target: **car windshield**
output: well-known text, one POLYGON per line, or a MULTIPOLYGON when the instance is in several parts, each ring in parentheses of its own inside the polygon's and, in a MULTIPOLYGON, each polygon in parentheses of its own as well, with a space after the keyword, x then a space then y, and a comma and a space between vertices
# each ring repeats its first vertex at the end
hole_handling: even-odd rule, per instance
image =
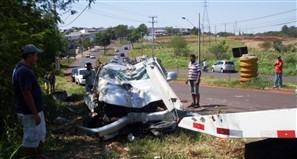
POLYGON ((124 81, 138 80, 143 79, 148 79, 149 77, 147 73, 145 68, 144 67, 139 70, 134 72, 130 72, 128 73, 125 71, 119 70, 115 70, 104 68, 100 71, 100 76, 107 78, 114 79, 116 78, 121 80, 124 81))
POLYGON ((86 70, 79 70, 79 74, 84 74, 86 70))
POLYGON ((230 65, 234 65, 235 64, 231 61, 226 61, 225 63, 230 65))
POLYGON ((72 72, 73 74, 77 72, 77 69, 73 69, 72 72))

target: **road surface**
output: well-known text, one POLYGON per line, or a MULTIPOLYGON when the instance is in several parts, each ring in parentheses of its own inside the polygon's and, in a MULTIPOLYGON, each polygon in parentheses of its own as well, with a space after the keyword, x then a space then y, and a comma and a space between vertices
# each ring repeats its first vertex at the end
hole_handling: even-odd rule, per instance
POLYGON ((274 90, 265 91, 263 90, 253 90, 230 88, 221 87, 205 86, 200 86, 200 92, 201 96, 200 102, 201 108, 193 109, 195 108, 187 108, 192 101, 189 91, 188 85, 184 84, 180 82, 172 82, 170 84, 172 88, 183 104, 184 107, 190 110, 197 111, 203 114, 211 114, 221 112, 242 112, 262 110, 272 109, 289 108, 297 108, 297 98, 296 94, 292 91, 286 92, 281 92, 274 90))

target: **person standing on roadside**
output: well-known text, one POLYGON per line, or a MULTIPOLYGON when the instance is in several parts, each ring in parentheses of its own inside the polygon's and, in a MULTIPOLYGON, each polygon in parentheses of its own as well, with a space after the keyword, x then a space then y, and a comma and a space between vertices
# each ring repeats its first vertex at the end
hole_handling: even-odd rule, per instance
POLYGON ((21 53, 22 58, 16 65, 13 71, 12 78, 16 100, 16 104, 18 116, 21 121, 23 128, 23 138, 22 145, 28 158, 46 158, 43 154, 43 142, 45 141, 46 133, 46 129, 44 113, 44 106, 42 92, 41 88, 38 82, 36 77, 33 72, 32 68, 36 63, 38 59, 38 54, 44 51, 40 50, 32 44, 27 44, 22 48, 21 53))
POLYGON ((44 87, 45 85, 45 90, 46 94, 50 94, 49 91, 49 86, 50 88, 49 83, 49 72, 46 72, 45 76, 44 77, 45 84, 44 87))
POLYGON ((190 106, 196 108, 200 107, 200 97, 199 86, 200 82, 201 72, 200 64, 197 62, 196 61, 196 56, 193 54, 191 54, 190 57, 190 61, 188 65, 188 70, 187 79, 185 83, 190 85, 190 94, 191 92, 193 102, 192 103, 190 106))
POLYGON ((97 60, 96 63, 95 70, 96 72, 101 69, 102 65, 103 65, 101 61, 97 60))
POLYGON ((204 59, 202 65, 203 63, 202 67, 203 66, 202 68, 203 72, 208 72, 208 68, 206 67, 208 67, 208 63, 207 63, 206 59, 204 59))
POLYGON ((273 88, 279 87, 283 87, 282 82, 282 76, 283 68, 282 70, 283 64, 283 62, 280 55, 279 54, 275 62, 274 63, 274 69, 275 73, 274 82, 274 86, 273 88))
POLYGON ((89 61, 86 65, 87 69, 83 75, 83 77, 85 80, 86 92, 91 92, 91 90, 93 87, 94 82, 95 78, 95 72, 92 68, 92 65, 89 61))
POLYGON ((53 70, 49 73, 48 77, 50 89, 49 90, 50 94, 53 94, 55 91, 55 85, 56 79, 54 70, 53 70))

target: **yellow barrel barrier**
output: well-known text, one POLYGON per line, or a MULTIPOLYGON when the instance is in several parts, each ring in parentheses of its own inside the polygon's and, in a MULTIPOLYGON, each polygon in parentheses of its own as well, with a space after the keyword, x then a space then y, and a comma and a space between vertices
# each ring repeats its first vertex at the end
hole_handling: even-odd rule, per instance
POLYGON ((245 54, 241 57, 240 58, 240 82, 245 82, 249 81, 253 78, 258 76, 258 62, 257 64, 258 58, 255 56, 253 56, 245 54))

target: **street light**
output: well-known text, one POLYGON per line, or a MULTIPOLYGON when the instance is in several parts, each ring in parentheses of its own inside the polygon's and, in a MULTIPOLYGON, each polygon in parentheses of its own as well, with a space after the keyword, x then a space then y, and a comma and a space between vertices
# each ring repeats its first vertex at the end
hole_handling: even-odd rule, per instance
MULTIPOLYGON (((198 50, 197 48, 198 52, 198 62, 200 66, 200 60, 201 62, 200 57, 200 12, 199 14, 199 23, 197 29, 198 33, 197 31, 198 35, 198 50)), ((185 17, 182 17, 182 19, 187 20, 194 28, 195 26, 195 25, 185 17)))

